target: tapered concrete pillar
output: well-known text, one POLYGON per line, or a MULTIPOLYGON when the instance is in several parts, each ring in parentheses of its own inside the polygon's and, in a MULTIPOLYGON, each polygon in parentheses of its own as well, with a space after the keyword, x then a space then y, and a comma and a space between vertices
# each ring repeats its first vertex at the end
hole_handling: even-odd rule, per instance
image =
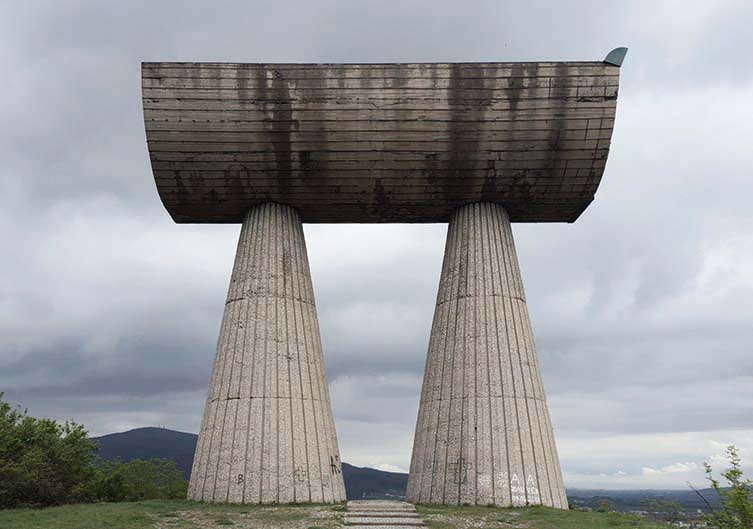
POLYGON ((451 218, 427 358, 408 484, 408 500, 417 503, 517 506, 539 504, 566 509, 567 501, 532 333, 508 215, 502 206, 486 203, 463 206, 451 218))
POLYGON ((208 395, 194 460, 188 495, 189 499, 213 502, 251 503, 328 503, 345 501, 345 493, 324 365, 320 334, 301 221, 295 209, 277 204, 263 204, 250 210, 243 223, 226 303, 208 395))

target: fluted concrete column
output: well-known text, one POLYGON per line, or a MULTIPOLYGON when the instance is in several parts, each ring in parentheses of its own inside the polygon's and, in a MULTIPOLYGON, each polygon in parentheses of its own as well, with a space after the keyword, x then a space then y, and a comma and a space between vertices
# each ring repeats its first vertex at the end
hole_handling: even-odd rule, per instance
POLYGON ((252 503, 332 503, 346 500, 324 365, 320 334, 301 220, 294 209, 278 204, 263 204, 250 210, 242 226, 192 471, 188 499, 213 502, 252 503))
POLYGON ((454 213, 449 225, 446 247, 428 352, 408 484, 408 500, 418 503, 517 506, 539 504, 566 509, 567 501, 527 309, 509 218, 502 206, 486 203, 466 205, 454 213))

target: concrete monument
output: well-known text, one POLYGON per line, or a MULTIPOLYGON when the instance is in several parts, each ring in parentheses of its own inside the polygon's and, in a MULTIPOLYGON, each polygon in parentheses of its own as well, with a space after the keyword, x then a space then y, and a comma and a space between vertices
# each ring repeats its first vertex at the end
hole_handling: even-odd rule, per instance
POLYGON ((568 508, 512 235, 511 222, 574 222, 592 200, 604 170, 614 121, 620 65, 626 50, 618 47, 601 62, 374 64, 143 63, 142 69, 143 103, 148 146, 158 193, 176 223, 242 223, 189 489, 189 498, 214 502, 261 503, 340 502, 345 496, 302 223, 450 222, 426 366, 409 479, 408 499, 417 503, 518 505, 537 504, 568 508))

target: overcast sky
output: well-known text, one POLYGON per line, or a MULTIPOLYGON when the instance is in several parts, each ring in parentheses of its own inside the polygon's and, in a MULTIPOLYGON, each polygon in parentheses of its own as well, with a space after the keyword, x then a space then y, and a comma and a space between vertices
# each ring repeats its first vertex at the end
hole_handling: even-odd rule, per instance
MULTIPOLYGON (((753 1, 608 2, 383 2, 129 2, 3 2, 0 6, 0 257, 0 391, 35 414, 83 422, 94 435, 156 425, 195 433, 199 427, 239 226, 175 225, 161 206, 152 178, 144 134, 140 87, 140 61, 347 62, 601 60, 614 46, 630 47, 623 69, 611 153, 597 199, 575 224, 513 226, 566 483, 570 487, 683 488, 687 479, 702 485, 702 461, 717 462, 726 444, 736 443, 753 471, 753 206, 753 1)), ((409 464, 422 375, 446 232, 446 225, 306 225, 306 234, 342 459, 355 465, 406 470, 409 464)))

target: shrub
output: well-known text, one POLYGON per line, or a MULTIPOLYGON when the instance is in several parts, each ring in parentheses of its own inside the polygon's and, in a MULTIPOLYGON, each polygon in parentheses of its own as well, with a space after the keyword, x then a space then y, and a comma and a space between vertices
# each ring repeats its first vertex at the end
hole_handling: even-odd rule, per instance
POLYGON ((3 400, 3 393, 0 392, 0 508, 24 506, 42 506, 89 501, 135 501, 149 499, 182 499, 186 497, 188 483, 174 461, 154 459, 148 461, 136 460, 125 463, 121 461, 106 461, 96 457, 97 445, 89 439, 87 432, 82 425, 72 422, 60 423, 51 419, 30 417, 25 409, 15 408, 3 400))
POLYGON ((727 482, 727 487, 722 487, 720 481, 714 478, 711 467, 708 463, 704 464, 708 481, 719 496, 723 507, 707 516, 707 520, 711 527, 719 529, 753 529, 753 500, 751 496, 751 486, 753 482, 745 478, 740 467, 741 461, 736 446, 729 446, 726 451, 730 467, 720 474, 727 482))
POLYGON ((174 461, 160 459, 142 460, 137 459, 127 462, 123 462, 119 460, 109 461, 100 460, 97 464, 97 475, 92 490, 93 496, 102 501, 135 501, 151 499, 182 499, 186 497, 188 483, 174 461))
POLYGON ((25 409, 14 408, 2 399, 4 393, 0 393, 0 508, 28 505, 41 506, 89 500, 90 489, 89 485, 95 473, 92 463, 97 446, 89 439, 84 426, 71 422, 60 423, 51 419, 30 417, 25 409))

